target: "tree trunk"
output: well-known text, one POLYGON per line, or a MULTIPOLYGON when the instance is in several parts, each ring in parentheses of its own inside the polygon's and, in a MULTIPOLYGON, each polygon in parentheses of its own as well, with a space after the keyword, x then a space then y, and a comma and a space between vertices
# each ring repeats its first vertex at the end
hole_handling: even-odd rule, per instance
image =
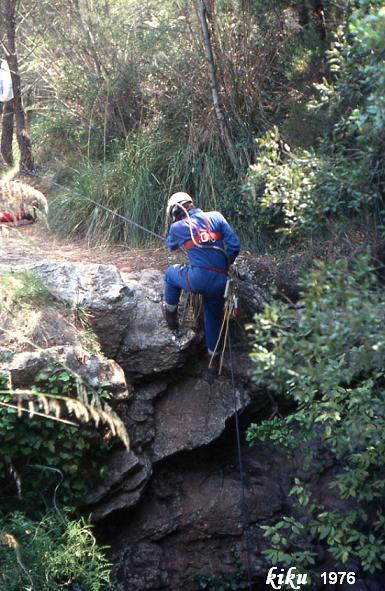
POLYGON ((80 7, 79 0, 73 0, 77 21, 87 45, 87 49, 90 56, 93 60, 99 78, 102 79, 103 78, 102 67, 91 33, 89 28, 83 19, 80 7))
POLYGON ((238 169, 238 161, 234 144, 221 102, 219 92, 214 55, 208 23, 206 9, 203 0, 195 0, 195 6, 198 16, 201 28, 209 74, 212 97, 214 108, 219 127, 220 135, 223 146, 228 157, 234 168, 238 169))
POLYGON ((0 152, 4 160, 7 165, 13 165, 13 152, 12 148, 13 142, 14 120, 14 109, 13 100, 7 102, 3 104, 2 126, 1 139, 1 143, 0 152))
POLYGON ((309 12, 308 5, 306 0, 302 0, 298 7, 299 23, 302 27, 309 25, 309 12))
POLYGON ((19 169, 21 174, 35 174, 35 166, 32 151, 31 142, 28 134, 25 114, 22 101, 21 88, 21 81, 19 73, 16 45, 16 4, 15 0, 3 0, 3 6, 7 44, 7 61, 10 69, 12 80, 14 96, 13 105, 14 103, 14 112, 16 127, 16 134, 20 152, 20 164, 19 169))
POLYGON ((316 14, 318 21, 318 25, 321 39, 324 40, 326 37, 326 23, 324 7, 323 0, 314 0, 313 2, 314 10, 316 14))

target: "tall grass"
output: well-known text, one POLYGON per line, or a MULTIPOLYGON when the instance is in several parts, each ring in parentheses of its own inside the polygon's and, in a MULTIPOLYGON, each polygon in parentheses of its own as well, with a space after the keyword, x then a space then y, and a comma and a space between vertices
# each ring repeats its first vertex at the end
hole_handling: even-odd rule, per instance
POLYGON ((134 221, 158 232, 162 225, 162 203, 165 187, 157 176, 159 159, 162 152, 162 141, 157 137, 137 135, 136 139, 128 143, 121 150, 117 149, 106 162, 94 162, 86 158, 82 159, 76 168, 67 169, 58 180, 59 184, 70 185, 71 191, 61 190, 52 203, 50 209, 51 224, 56 230, 65 235, 81 234, 91 243, 96 244, 122 242, 132 245, 145 245, 149 240, 143 232, 84 200, 79 195, 87 196, 134 221))
MULTIPOLYGON (((231 182, 231 174, 216 136, 202 149, 187 142, 177 141, 162 130, 152 133, 142 131, 137 133, 122 146, 118 144, 106 162, 95 162, 83 157, 76 167, 64 170, 57 182, 70 187, 70 191, 60 190, 50 206, 50 223, 55 230, 67 236, 82 235, 91 244, 125 243, 129 246, 147 246, 155 241, 139 229, 82 199, 80 195, 88 197, 157 233, 165 234, 165 213, 168 196, 174 191, 183 190, 193 195, 198 206, 205 210, 220 209, 235 225, 242 221, 239 182, 231 182)), ((237 229, 245 237, 255 236, 255 231, 245 227, 237 229)))

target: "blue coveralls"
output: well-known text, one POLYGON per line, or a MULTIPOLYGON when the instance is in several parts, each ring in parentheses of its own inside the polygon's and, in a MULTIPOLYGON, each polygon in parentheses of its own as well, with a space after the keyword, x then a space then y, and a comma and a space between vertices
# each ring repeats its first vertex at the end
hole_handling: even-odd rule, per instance
POLYGON ((185 244, 192 246, 187 250, 189 265, 176 264, 169 267, 165 275, 165 302, 168 309, 175 310, 179 302, 181 289, 187 291, 202 294, 203 301, 205 337, 208 350, 210 354, 214 351, 218 339, 223 318, 224 294, 227 278, 228 265, 234 261, 240 250, 240 242, 238 237, 221 213, 215 211, 206 213, 198 208, 189 210, 190 219, 193 226, 193 235, 197 242, 199 234, 197 228, 204 230, 208 227, 213 232, 222 234, 222 239, 211 242, 202 242, 203 249, 191 244, 190 224, 187 217, 171 225, 166 244, 170 250, 175 250, 185 244), (224 253, 210 246, 214 245, 226 250, 228 261, 224 253))

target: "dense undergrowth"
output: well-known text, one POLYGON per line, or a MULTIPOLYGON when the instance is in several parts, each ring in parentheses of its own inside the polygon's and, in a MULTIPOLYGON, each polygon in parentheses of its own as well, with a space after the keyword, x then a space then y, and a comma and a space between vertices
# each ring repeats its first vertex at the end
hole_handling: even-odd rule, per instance
POLYGON ((329 78, 316 85, 317 94, 308 102, 308 109, 312 112, 326 111, 330 127, 317 146, 310 149, 291 149, 280 135, 279 129, 275 127, 258 140, 260 157, 251 168, 251 180, 256 187, 256 205, 260 218, 260 223, 276 223, 278 231, 295 238, 323 232, 331 225, 341 228, 354 217, 365 216, 362 227, 368 232, 368 219, 372 216, 381 226, 383 222, 383 205, 385 173, 383 132, 385 123, 384 96, 385 80, 381 64, 385 51, 383 31, 385 23, 385 15, 382 2, 356 2, 357 8, 350 17, 347 26, 338 28, 330 48, 326 54, 330 72, 329 78))
POLYGON ((257 383, 267 385, 273 395, 296 402, 296 411, 285 418, 280 417, 249 427, 247 439, 251 442, 268 439, 287 448, 290 454, 298 453, 299 442, 309 456, 299 462, 301 476, 296 477, 291 494, 296 500, 297 514, 282 516, 274 525, 264 527, 272 546, 265 552, 273 564, 292 565, 311 570, 318 563, 315 544, 321 544, 339 565, 353 565, 371 573, 383 570, 385 553, 384 521, 385 509, 383 499, 385 484, 384 406, 383 397, 385 380, 384 365, 383 305, 384 289, 366 256, 362 256, 350 265, 343 259, 333 266, 319 265, 304 282, 300 306, 290 308, 278 302, 267 307, 263 315, 256 318, 255 330, 256 340, 252 355, 255 362, 255 378, 257 383), (308 471, 316 457, 319 464, 316 480, 328 474, 329 498, 320 499, 318 489, 308 471))
POLYGON ((385 13, 383 2, 362 0, 353 3, 347 26, 338 28, 328 54, 330 76, 317 86, 318 96, 311 99, 309 109, 326 110, 330 128, 316 147, 291 150, 275 126, 258 140, 262 158, 252 165, 250 177, 256 188, 256 201, 261 223, 266 223, 282 234, 282 240, 306 240, 321 232, 344 233, 354 223, 361 232, 360 244, 351 247, 347 258, 334 263, 324 262, 304 278, 302 296, 296 307, 280 303, 269 305, 255 321, 255 344, 253 354, 256 382, 268 387, 273 395, 286 398, 294 404, 295 412, 250 426, 248 433, 250 443, 268 439, 275 445, 285 447, 294 458, 299 444, 308 450, 308 457, 301 460, 291 493, 294 500, 294 511, 263 527, 270 546, 264 553, 273 564, 298 567, 301 572, 315 573, 320 563, 320 548, 326 552, 326 560, 343 569, 349 568, 358 574, 383 572, 385 551, 384 525, 385 451, 383 443, 384 395, 383 279, 384 134, 384 97, 385 81, 380 64, 385 56, 384 35, 385 13), (323 476, 329 484, 330 494, 321 501, 317 484, 323 476), (320 464, 316 478, 309 471, 316 453, 320 464))
POLYGON ((78 509, 86 494, 105 474, 108 455, 113 447, 112 433, 105 412, 114 423, 114 416, 107 403, 111 397, 108 381, 92 387, 60 358, 43 362, 44 369, 37 374, 33 384, 30 388, 13 383, 7 366, 18 352, 30 352, 38 355, 48 343, 59 344, 63 338, 73 343, 82 359, 99 352, 96 336, 87 329, 85 312, 79 307, 74 310, 60 306, 50 294, 36 274, 29 272, 0 273, 0 365, 0 410, 0 440, 1 448, 0 471, 0 588, 5 591, 18 591, 34 589, 41 591, 59 591, 69 589, 80 591, 106 591, 111 589, 109 578, 109 565, 105 557, 105 550, 97 545, 87 520, 79 517, 78 509))
POLYGON ((104 553, 105 549, 97 545, 90 526, 83 518, 76 520, 65 511, 49 510, 39 520, 32 520, 23 513, 19 512, 10 513, 0 519, 0 560, 2 567, 0 575, 1 588, 5 591, 25 591, 33 589, 41 591, 58 591, 73 589, 84 591, 107 591, 111 589, 110 583, 109 566, 104 553))

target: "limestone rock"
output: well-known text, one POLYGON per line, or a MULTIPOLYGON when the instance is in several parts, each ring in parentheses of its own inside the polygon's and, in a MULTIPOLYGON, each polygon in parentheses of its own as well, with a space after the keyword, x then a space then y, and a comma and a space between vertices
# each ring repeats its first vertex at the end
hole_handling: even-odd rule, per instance
POLYGON ((150 270, 143 271, 140 275, 133 273, 122 276, 114 266, 110 265, 44 262, 32 267, 44 280, 46 286, 54 297, 74 307, 83 306, 91 313, 90 322, 100 341, 103 351, 106 356, 117 360, 129 376, 137 379, 143 376, 157 375, 183 365, 192 346, 198 339, 192 330, 183 330, 179 336, 175 336, 168 328, 162 316, 161 305, 163 282, 162 272, 150 270))
POLYGON ((152 470, 151 466, 166 458, 182 452, 201 448, 213 442, 223 434, 227 423, 234 415, 234 403, 238 411, 246 408, 250 403, 250 397, 242 387, 238 389, 234 398, 230 380, 225 377, 219 379, 211 387, 201 376, 189 376, 173 382, 163 379, 139 386, 135 386, 132 396, 128 401, 119 405, 118 412, 130 435, 133 453, 139 456, 141 462, 148 463, 137 475, 139 459, 132 455, 127 457, 129 477, 120 478, 119 474, 125 470, 125 463, 121 460, 116 468, 116 461, 113 457, 109 468, 112 475, 108 475, 94 498, 89 496, 86 501, 95 505, 93 511, 93 519, 98 520, 119 509, 128 508, 138 501, 152 470), (133 475, 140 480, 140 487, 136 487, 133 475))
MULTIPOLYGON (((261 562, 260 551, 263 541, 263 533, 256 524, 265 523, 283 508, 284 496, 279 485, 279 466, 270 460, 268 453, 258 453, 262 473, 258 478, 251 476, 246 492, 246 512, 242 513, 242 490, 237 467, 230 450, 219 446, 203 451, 188 462, 185 457, 160 464, 148 488, 143 501, 125 524, 110 531, 115 580, 119 591, 161 589, 183 589, 190 591, 197 589, 196 576, 203 573, 235 572, 229 549, 235 543, 237 553, 245 564, 244 518, 246 518, 250 531, 252 543, 251 559, 254 572, 263 571, 267 565, 261 562), (157 559, 139 561, 137 557, 138 548, 148 548, 152 548, 152 556, 157 559), (135 572, 135 582, 130 578, 135 572)), ((247 456, 244 462, 248 470, 247 456)))
POLYGON ((208 444, 220 436, 224 430, 228 419, 234 415, 234 405, 239 410, 245 408, 250 401, 248 394, 239 388, 236 392, 236 402, 234 398, 230 380, 225 378, 218 379, 210 387, 204 379, 191 377, 169 387, 165 393, 159 398, 155 407, 154 420, 155 435, 152 452, 152 461, 158 461, 177 452, 195 449, 208 444))
POLYGON ((235 414, 235 404, 238 411, 244 411, 252 403, 263 407, 266 403, 266 398, 252 401, 247 387, 240 383, 236 388, 235 401, 229 376, 222 376, 211 385, 202 377, 207 366, 198 363, 194 366, 193 361, 190 366, 191 374, 181 374, 178 379, 165 378, 141 385, 135 385, 132 396, 127 404, 119 406, 119 413, 130 435, 134 450, 147 453, 153 463, 180 452, 196 449, 206 445, 220 437, 224 431, 227 423, 235 414))
POLYGON ((257 257, 248 256, 239 257, 234 265, 234 270, 238 283, 239 296, 242 309, 248 317, 263 310, 265 305, 274 297, 280 297, 286 300, 296 301, 299 296, 299 279, 304 270, 309 263, 300 256, 291 259, 287 258, 282 264, 269 255, 262 255, 257 257), (273 287, 276 294, 271 293, 273 287))
POLYGON ((100 340, 104 352, 107 357, 115 358, 118 348, 127 328, 130 316, 134 313, 136 305, 135 294, 126 287, 117 269, 111 265, 103 265, 95 264, 87 265, 75 263, 59 262, 42 262, 32 268, 43 279, 46 287, 57 300, 69 304, 72 308, 83 307, 90 311, 92 315, 91 320, 92 326, 100 340))
POLYGON ((119 563, 118 574, 118 581, 116 585, 116 591, 126 591, 127 589, 138 591, 162 589, 168 589, 168 576, 163 564, 162 550, 158 545, 150 542, 143 542, 127 548, 124 552, 124 556, 119 563))
POLYGON ((140 275, 134 274, 124 274, 125 284, 136 296, 137 305, 121 344, 117 357, 118 361, 127 372, 135 377, 163 373, 180 366, 186 361, 188 350, 196 340, 195 333, 191 330, 182 330, 179 336, 175 336, 167 327, 162 315, 161 307, 163 284, 163 277, 160 272, 152 270, 145 270, 140 275))
POLYGON ((82 377, 85 382, 91 386, 96 387, 103 383, 108 384, 109 391, 123 397, 127 397, 127 385, 123 370, 115 361, 106 359, 99 355, 92 355, 79 348, 71 346, 60 346, 36 351, 18 353, 8 360, 0 363, 0 369, 7 369, 10 373, 12 383, 14 387, 27 387, 34 384, 39 373, 43 371, 49 371, 55 364, 61 364, 63 368, 67 367, 75 373, 82 377))
POLYGON ((107 474, 101 483, 92 491, 90 491, 84 500, 87 505, 96 507, 91 508, 91 516, 94 522, 106 517, 115 511, 121 509, 127 509, 136 504, 141 497, 142 492, 152 473, 151 464, 146 458, 139 458, 132 451, 122 450, 115 451, 110 459, 107 474))

